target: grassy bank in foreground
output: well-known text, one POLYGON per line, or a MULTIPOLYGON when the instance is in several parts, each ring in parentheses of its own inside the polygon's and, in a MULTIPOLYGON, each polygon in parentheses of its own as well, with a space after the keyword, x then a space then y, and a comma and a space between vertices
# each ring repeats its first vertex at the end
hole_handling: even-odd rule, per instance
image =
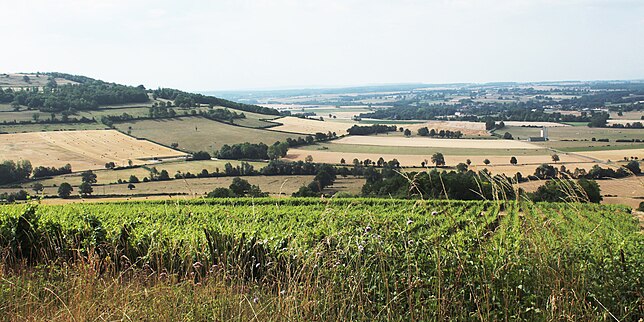
POLYGON ((52 206, 20 205, 0 206, 0 244, 2 251, 0 290, 0 315, 12 320, 32 319, 77 320, 112 319, 153 320, 385 320, 436 320, 448 318, 462 320, 609 320, 612 314, 621 321, 635 320, 644 314, 641 290, 644 277, 644 238, 627 207, 583 204, 542 204, 507 202, 415 201, 374 199, 244 199, 146 202, 52 206))

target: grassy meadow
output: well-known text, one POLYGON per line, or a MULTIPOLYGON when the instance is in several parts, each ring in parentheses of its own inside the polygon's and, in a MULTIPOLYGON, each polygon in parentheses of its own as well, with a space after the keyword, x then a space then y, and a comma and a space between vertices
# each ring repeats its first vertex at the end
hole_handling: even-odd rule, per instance
POLYGON ((225 144, 231 144, 247 142, 252 143, 258 143, 262 142, 269 145, 277 141, 284 141, 289 137, 295 139, 301 135, 284 133, 280 132, 242 127, 219 122, 200 117, 184 117, 171 119, 135 121, 115 124, 116 128, 123 132, 130 132, 132 136, 143 138, 168 146, 177 142, 179 149, 192 152, 201 150, 213 152, 225 144))

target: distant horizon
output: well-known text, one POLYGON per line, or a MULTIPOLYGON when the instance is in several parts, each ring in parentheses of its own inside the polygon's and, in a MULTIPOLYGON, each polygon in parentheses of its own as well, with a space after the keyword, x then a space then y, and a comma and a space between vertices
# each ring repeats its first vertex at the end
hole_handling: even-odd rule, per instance
POLYGON ((3 4, 4 12, 10 13, 0 21, 0 29, 14 31, 3 34, 7 49, 0 51, 0 70, 55 70, 91 76, 121 84, 143 84, 151 88, 160 86, 192 91, 237 91, 306 88, 351 87, 363 84, 417 83, 432 84, 508 82, 531 82, 542 79, 578 80, 638 79, 644 76, 644 1, 638 0, 369 0, 280 0, 210 1, 198 0, 180 3, 167 0, 112 0, 94 1, 62 0, 56 1, 34 0, 25 2, 9 1, 3 4))
POLYGON ((162 88, 174 88, 189 92, 199 93, 203 94, 210 93, 258 92, 284 91, 295 90, 316 90, 357 88, 376 87, 397 86, 420 85, 434 86, 447 85, 475 85, 498 84, 510 83, 523 84, 563 83, 568 83, 581 82, 585 83, 598 82, 644 82, 644 77, 640 78, 624 79, 558 79, 519 81, 496 81, 476 82, 472 81, 468 82, 464 81, 456 82, 407 82, 375 83, 352 84, 318 85, 299 85, 280 87, 252 88, 220 89, 193 89, 181 87, 174 87, 162 85, 158 86, 150 86, 144 83, 123 83, 93 75, 85 74, 74 74, 64 71, 24 71, 16 72, 0 71, 0 74, 31 74, 62 73, 87 77, 107 82, 131 86, 135 86, 144 85, 147 89, 162 88))

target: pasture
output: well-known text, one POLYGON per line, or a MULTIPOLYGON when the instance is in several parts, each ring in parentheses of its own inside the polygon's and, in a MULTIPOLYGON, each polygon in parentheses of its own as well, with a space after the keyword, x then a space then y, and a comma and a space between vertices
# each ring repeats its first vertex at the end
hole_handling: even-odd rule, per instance
POLYGON ((153 158, 170 158, 183 156, 186 154, 143 140, 138 140, 114 130, 89 130, 87 131, 73 131, 39 132, 8 134, 0 134, 0 156, 7 160, 30 160, 34 166, 50 166, 61 167, 68 163, 72 165, 74 172, 88 169, 102 169, 107 162, 113 162, 118 166, 126 166, 129 159, 134 164, 146 164, 153 158))
MULTIPOLYGON (((170 196, 174 195, 180 195, 186 198, 202 197, 216 188, 223 187, 228 188, 235 177, 212 177, 206 178, 177 179, 166 181, 153 181, 136 183, 134 189, 130 190, 127 183, 119 184, 98 184, 93 186, 95 197, 85 198, 84 202, 101 201, 105 198, 122 197, 164 196, 168 198, 180 198, 180 196, 170 196)), ((247 176, 241 177, 251 184, 259 186, 261 190, 274 197, 280 197, 289 196, 303 186, 308 185, 315 177, 311 175, 289 175, 287 176, 247 176)), ((349 177, 345 178, 339 177, 334 184, 325 189, 325 193, 345 192, 353 194, 359 194, 364 183, 364 178, 349 177)), ((78 195, 78 187, 81 178, 77 175, 63 180, 57 178, 50 180, 40 181, 46 184, 42 194, 46 196, 57 196, 57 186, 51 185, 62 182, 69 182, 74 188, 73 195, 78 195)), ((21 189, 29 190, 32 184, 28 183, 22 188, 8 187, 0 188, 0 193, 7 192, 14 192, 21 189)), ((114 182, 112 175, 101 172, 97 172, 99 180, 114 182)), ((144 169, 140 168, 130 173, 138 174, 139 180, 146 174, 144 169)), ((68 202, 77 202, 81 199, 69 199, 68 202)))
POLYGON ((272 144, 278 141, 284 141, 289 138, 297 139, 300 135, 267 130, 242 127, 215 121, 200 117, 183 117, 160 120, 147 120, 119 123, 115 124, 116 128, 124 132, 131 130, 131 135, 139 138, 143 138, 169 146, 173 143, 178 143, 178 149, 194 152, 202 150, 212 152, 219 149, 225 144, 229 145, 243 142, 272 144))
MULTIPOLYGON (((46 85, 48 81, 49 76, 45 75, 41 75, 34 73, 18 73, 16 74, 0 74, 0 88, 11 88, 16 89, 34 87, 42 87, 46 85), (25 81, 24 76, 27 76, 29 80, 25 81)), ((69 80, 61 78, 55 78, 56 83, 59 85, 72 84, 76 84, 76 82, 69 80)))
POLYGON ((40 123, 36 124, 4 125, 0 122, 0 133, 20 133, 35 132, 58 131, 92 130, 97 130, 108 129, 106 126, 100 123, 95 122, 93 123, 66 123, 44 124, 40 123))

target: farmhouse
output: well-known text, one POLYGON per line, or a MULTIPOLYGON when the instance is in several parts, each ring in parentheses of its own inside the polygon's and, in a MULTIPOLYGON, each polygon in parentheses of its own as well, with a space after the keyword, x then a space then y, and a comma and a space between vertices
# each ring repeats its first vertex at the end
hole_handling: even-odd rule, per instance
POLYGON ((543 142, 548 141, 548 128, 545 126, 543 126, 540 131, 540 136, 538 137, 529 137, 528 140, 530 142, 543 142))

